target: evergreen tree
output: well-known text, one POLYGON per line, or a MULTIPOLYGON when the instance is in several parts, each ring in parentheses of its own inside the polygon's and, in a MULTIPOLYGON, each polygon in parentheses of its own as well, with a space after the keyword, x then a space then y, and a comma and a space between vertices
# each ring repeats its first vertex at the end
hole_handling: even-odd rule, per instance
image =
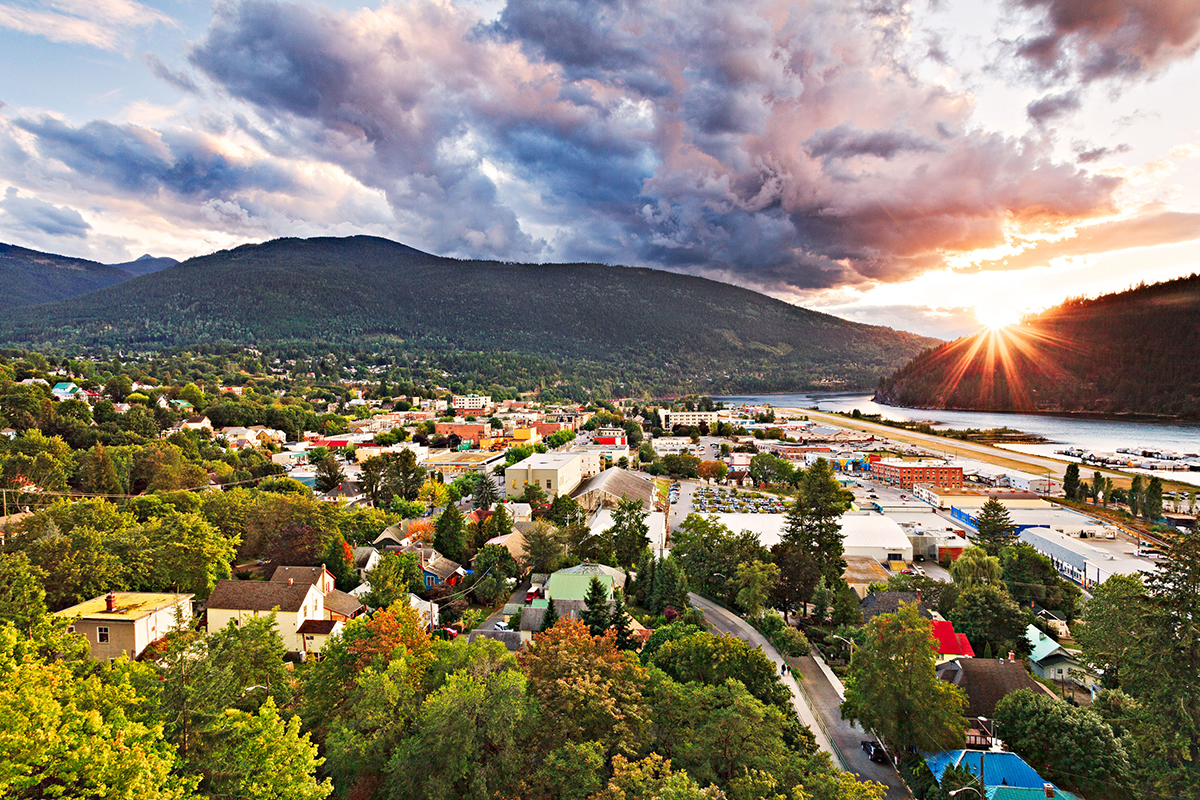
POLYGON ((634 600, 637 605, 647 606, 653 591, 656 564, 656 560, 652 553, 645 551, 639 561, 636 580, 634 584, 634 600))
POLYGON ((87 493, 112 495, 121 494, 123 490, 114 464, 103 443, 97 443, 90 453, 82 459, 79 472, 79 478, 82 489, 87 493))
POLYGON ((847 625, 858 626, 862 624, 863 618, 858 596, 845 580, 840 580, 835 590, 836 595, 832 612, 832 623, 836 625, 847 625))
POLYGON ((581 611, 581 616, 584 623, 588 625, 590 631, 593 636, 602 635, 610 627, 612 620, 610 614, 608 602, 608 592, 598 577, 593 576, 585 597, 586 608, 581 611))
POLYGON ((674 558, 664 558, 657 562, 654 572, 654 583, 649 604, 649 608, 653 613, 662 614, 668 606, 680 611, 687 607, 687 576, 674 558))
POLYGON ((548 601, 548 602, 539 632, 545 632, 556 624, 559 620, 559 616, 555 606, 553 596, 548 601))
POLYGON ((463 563, 467 556, 465 538, 465 524, 463 516, 455 504, 449 504, 436 521, 433 548, 444 556, 456 562, 463 563))
POLYGON ((315 481, 317 490, 322 493, 328 492, 338 487, 345 479, 345 473, 337 459, 333 454, 327 454, 317 464, 315 481))
POLYGON ((1130 488, 1127 493, 1127 498, 1130 512, 1134 517, 1139 516, 1143 507, 1143 503, 1145 492, 1143 478, 1140 476, 1135 476, 1132 480, 1130 488))
POLYGON ((1063 485, 1064 494, 1068 499, 1073 499, 1077 496, 1080 480, 1080 474, 1079 465, 1073 462, 1067 466, 1064 476, 1063 485))
POLYGON ((997 555, 1002 547, 1010 541, 1014 526, 1007 508, 993 496, 982 507, 976 519, 976 530, 975 543, 993 556, 997 555))
POLYGON ((482 472, 477 474, 472 491, 472 502, 474 510, 489 510, 494 503, 498 502, 499 495, 494 482, 488 474, 482 472))
POLYGON ((1098 502, 1104 486, 1104 479, 1099 471, 1094 471, 1092 481, 1090 485, 1090 494, 1093 502, 1098 502))
POLYGON ((811 616, 813 621, 818 624, 822 623, 826 620, 832 600, 832 594, 825 581, 823 576, 818 582, 812 594, 811 604, 812 606, 811 616))
POLYGON ((1163 514, 1163 484, 1161 478, 1154 476, 1149 479, 1144 495, 1142 512, 1144 517, 1151 521, 1158 520, 1163 514))
POLYGON ((613 605, 611 611, 611 626, 616 634, 616 641, 617 647, 623 650, 636 650, 639 642, 633 635, 626 610, 623 591, 615 587, 613 595, 613 605))
POLYGON ((824 577, 828 585, 841 578, 846 565, 842 559, 843 543, 839 519, 846 507, 841 488, 834 476, 831 468, 825 459, 818 459, 816 463, 800 475, 798 497, 788 515, 782 538, 784 543, 794 548, 798 559, 811 559, 811 568, 798 567, 798 573, 806 577, 799 582, 797 603, 806 603, 810 601, 818 579, 824 577))
POLYGON ((623 497, 613 515, 614 525, 605 532, 610 536, 613 543, 613 553, 617 566, 626 569, 637 563, 641 555, 649 546, 649 529, 646 521, 649 515, 640 500, 623 497))

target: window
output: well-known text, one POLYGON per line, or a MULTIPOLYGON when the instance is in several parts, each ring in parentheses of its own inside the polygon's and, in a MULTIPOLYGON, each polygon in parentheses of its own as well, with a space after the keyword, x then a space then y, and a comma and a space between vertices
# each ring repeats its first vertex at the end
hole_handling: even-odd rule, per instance
POLYGON ((76 629, 74 625, 70 625, 67 629, 69 633, 75 633, 76 629))
POLYGON ((104 626, 99 626, 97 629, 97 643, 109 643, 109 628, 104 626))

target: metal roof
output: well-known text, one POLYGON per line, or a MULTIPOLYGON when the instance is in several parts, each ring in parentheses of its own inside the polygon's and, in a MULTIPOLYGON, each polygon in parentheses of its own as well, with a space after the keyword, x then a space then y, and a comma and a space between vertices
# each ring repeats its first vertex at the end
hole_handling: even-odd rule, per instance
POLYGON ((982 776, 983 786, 1012 787, 1042 790, 1047 782, 1031 767, 1015 753, 1005 751, 954 750, 921 754, 939 783, 947 765, 968 769, 977 776, 982 776))

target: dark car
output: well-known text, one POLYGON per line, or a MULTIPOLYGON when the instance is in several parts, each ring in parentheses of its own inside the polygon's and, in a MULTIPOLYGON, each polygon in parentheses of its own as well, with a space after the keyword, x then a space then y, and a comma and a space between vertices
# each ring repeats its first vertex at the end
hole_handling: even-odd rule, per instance
POLYGON ((881 745, 877 741, 863 740, 861 746, 864 751, 872 762, 884 764, 890 763, 890 759, 881 745))

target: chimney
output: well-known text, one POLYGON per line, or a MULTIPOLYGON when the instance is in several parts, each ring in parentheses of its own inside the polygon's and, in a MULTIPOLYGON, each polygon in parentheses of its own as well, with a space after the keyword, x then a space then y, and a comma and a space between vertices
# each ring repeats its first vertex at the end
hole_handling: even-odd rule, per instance
POLYGON ((294 585, 294 579, 289 577, 288 580, 288 585, 290 586, 294 585))
POLYGON ((1015 654, 1011 649, 1008 653, 1008 660, 1011 662, 1015 662, 1016 660, 1015 654))
POLYGON ((1056 797, 1056 792, 1055 788, 1052 784, 1048 783, 1044 783, 1043 787, 1044 791, 1044 797, 1047 798, 1051 798, 1051 799, 1056 797))
POLYGON ((115 593, 110 590, 105 599, 107 612, 113 612, 115 609, 115 593))
POLYGON ((922 602, 922 593, 921 589, 918 588, 916 591, 917 599, 917 603, 919 606, 922 602))

